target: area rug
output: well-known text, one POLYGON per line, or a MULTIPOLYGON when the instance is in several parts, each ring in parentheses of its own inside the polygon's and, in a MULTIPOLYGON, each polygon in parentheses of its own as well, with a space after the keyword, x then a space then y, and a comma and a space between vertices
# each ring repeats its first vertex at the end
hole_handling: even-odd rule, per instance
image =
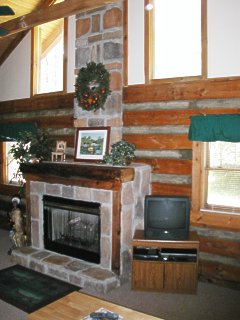
POLYGON ((81 288, 43 274, 16 264, 15 266, 0 270, 0 299, 10 304, 11 304, 27 313, 30 313, 62 297, 74 291, 79 291, 81 288))

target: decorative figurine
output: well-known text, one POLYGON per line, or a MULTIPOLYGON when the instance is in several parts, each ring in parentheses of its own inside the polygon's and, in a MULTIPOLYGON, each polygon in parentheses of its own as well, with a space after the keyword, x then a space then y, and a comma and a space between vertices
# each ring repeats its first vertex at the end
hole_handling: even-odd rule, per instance
POLYGON ((12 200, 13 207, 12 210, 9 215, 9 218, 11 226, 10 237, 12 245, 12 249, 8 250, 10 254, 13 248, 21 247, 26 245, 26 234, 25 236, 24 231, 23 218, 21 212, 18 206, 20 203, 20 198, 18 197, 13 197, 12 200))
POLYGON ((65 141, 57 141, 56 146, 56 151, 54 152, 52 152, 52 161, 58 161, 60 158, 60 161, 65 161, 66 159, 66 148, 67 142, 65 141))

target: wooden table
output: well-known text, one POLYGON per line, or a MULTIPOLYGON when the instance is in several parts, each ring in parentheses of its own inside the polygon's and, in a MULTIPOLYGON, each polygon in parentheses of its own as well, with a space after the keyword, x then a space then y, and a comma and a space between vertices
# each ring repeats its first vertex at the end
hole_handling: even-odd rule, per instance
POLYGON ((32 320, 71 320, 79 320, 100 308, 105 308, 122 316, 123 316, 124 320, 152 320, 161 319, 156 317, 152 316, 139 312, 133 310, 122 306, 117 305, 113 303, 102 300, 89 295, 78 292, 73 292, 68 295, 38 310, 28 315, 27 319, 32 320))

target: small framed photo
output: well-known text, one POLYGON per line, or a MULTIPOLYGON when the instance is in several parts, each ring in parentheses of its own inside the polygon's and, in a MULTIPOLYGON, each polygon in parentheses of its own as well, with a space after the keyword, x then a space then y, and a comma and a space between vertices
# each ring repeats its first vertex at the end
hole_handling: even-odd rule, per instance
POLYGON ((88 127, 84 128, 78 128, 76 133, 75 156, 75 161, 93 161, 95 162, 102 161, 105 154, 109 149, 110 131, 110 127, 88 127))

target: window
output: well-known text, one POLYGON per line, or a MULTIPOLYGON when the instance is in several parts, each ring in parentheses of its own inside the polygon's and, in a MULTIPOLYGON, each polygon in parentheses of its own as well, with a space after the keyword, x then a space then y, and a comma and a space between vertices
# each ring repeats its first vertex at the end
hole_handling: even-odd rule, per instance
POLYGON ((9 152, 11 148, 16 142, 4 142, 5 146, 5 160, 6 158, 5 167, 5 181, 3 181, 7 184, 19 184, 19 180, 20 182, 23 178, 21 172, 19 172, 19 164, 12 156, 10 152, 9 152))
POLYGON ((1 176, 0 183, 12 185, 19 185, 19 180, 23 179, 21 173, 17 170, 19 169, 19 165, 15 159, 14 160, 9 151, 11 147, 15 142, 2 142, 0 143, 1 147, 1 164, 2 162, 1 171, 1 176))
POLYGON ((151 15, 149 32, 150 32, 149 40, 152 36, 152 41, 146 43, 150 48, 150 55, 149 60, 152 61, 152 69, 150 73, 152 80, 159 79, 190 77, 198 77, 203 79, 207 79, 219 77, 240 76, 240 68, 237 56, 240 52, 240 46, 236 45, 237 38, 236 27, 240 17, 239 13, 240 5, 236 0, 222 0, 219 7, 219 0, 153 0, 153 9, 150 14, 151 15), (227 19, 228 23, 222 25, 222 21, 227 19))
POLYGON ((64 19, 59 19, 42 25, 38 26, 34 28, 34 46, 33 50, 34 54, 33 86, 33 93, 38 94, 61 91, 65 90, 65 82, 64 69, 65 71, 64 62, 64 52, 65 48, 64 39, 64 19))
POLYGON ((203 143, 204 152, 203 173, 204 191, 202 195, 203 199, 203 208, 209 210, 220 212, 240 212, 240 143, 222 142, 218 141, 216 142, 203 143))
POLYGON ((123 98, 126 103, 136 102, 136 98, 146 102, 153 101, 184 100, 240 97, 240 93, 237 88, 240 82, 240 66, 239 62, 240 44, 237 31, 240 27, 240 1, 234 0, 210 0, 128 0, 125 5, 126 27, 126 46, 124 46, 124 81, 123 98))
POLYGON ((238 230, 240 223, 240 143, 218 142, 197 142, 193 141, 193 153, 192 192, 192 204, 191 221, 192 225, 205 226, 230 230, 238 230))
POLYGON ((201 56, 202 49, 201 44, 201 0, 153 0, 153 7, 152 27, 153 41, 152 57, 153 63, 153 79, 175 78, 178 77, 197 76, 201 75, 201 65, 202 61, 201 56))

